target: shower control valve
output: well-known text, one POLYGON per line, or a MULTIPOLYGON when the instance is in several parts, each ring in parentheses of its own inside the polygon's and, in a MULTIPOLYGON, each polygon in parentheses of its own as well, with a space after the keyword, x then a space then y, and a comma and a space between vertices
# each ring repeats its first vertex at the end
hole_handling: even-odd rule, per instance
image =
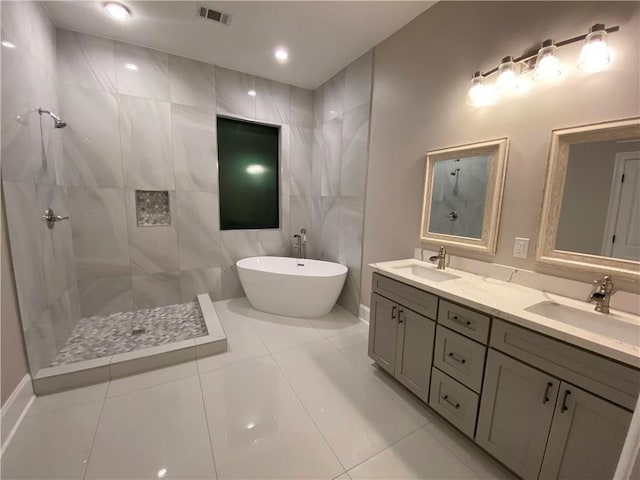
POLYGON ((48 208, 42 217, 46 222, 49 229, 52 229, 55 225, 55 223, 64 220, 68 220, 70 216, 64 216, 56 215, 52 208, 48 208))

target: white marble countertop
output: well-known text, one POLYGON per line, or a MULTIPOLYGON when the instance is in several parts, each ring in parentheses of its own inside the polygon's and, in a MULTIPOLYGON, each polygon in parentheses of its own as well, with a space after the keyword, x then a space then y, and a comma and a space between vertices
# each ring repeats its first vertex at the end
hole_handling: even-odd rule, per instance
POLYGON ((444 272, 460 277, 444 281, 435 281, 409 272, 412 265, 435 271, 435 265, 414 259, 406 259, 394 261, 376 263, 369 265, 377 272, 452 301, 460 303, 477 310, 599 354, 635 367, 640 369, 640 317, 612 309, 610 314, 600 314, 603 322, 625 322, 637 327, 637 337, 629 339, 628 343, 534 313, 527 311, 526 308, 544 301, 549 301, 594 314, 594 305, 588 303, 523 286, 455 269, 447 268, 444 272))

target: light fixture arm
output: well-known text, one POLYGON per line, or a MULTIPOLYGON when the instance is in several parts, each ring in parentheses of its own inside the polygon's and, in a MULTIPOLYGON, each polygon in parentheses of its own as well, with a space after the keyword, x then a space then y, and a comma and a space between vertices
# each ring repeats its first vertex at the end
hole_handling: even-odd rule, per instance
MULTIPOLYGON (((556 47, 560 47, 574 43, 584 41, 589 33, 581 35, 565 40, 553 43, 556 47)), ((529 61, 537 56, 538 48, 536 46, 535 51, 531 50, 521 56, 514 59, 513 62, 516 64, 529 61)), ((485 72, 480 72, 480 75, 485 78, 497 72, 499 68, 499 65, 485 72)), ((614 27, 605 28, 602 30, 608 33, 611 33, 619 31, 619 26, 612 26, 614 27)))

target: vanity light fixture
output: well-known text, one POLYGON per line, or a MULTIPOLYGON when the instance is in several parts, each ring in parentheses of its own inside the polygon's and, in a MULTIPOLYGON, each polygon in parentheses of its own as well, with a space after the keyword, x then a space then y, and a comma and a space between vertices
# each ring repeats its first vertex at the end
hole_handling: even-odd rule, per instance
POLYGON ((246 93, 250 96, 255 97, 257 94, 255 90, 250 90, 246 93))
POLYGON ((603 70, 610 63, 611 59, 610 53, 607 42, 607 32, 602 24, 595 24, 589 29, 589 33, 586 37, 579 59, 578 64, 579 69, 593 72, 603 70))
POLYGON ((16 48, 16 45, 9 41, 5 40, 1 42, 1 45, 7 48, 13 49, 16 48))
POLYGON ((560 76, 562 72, 559 59, 556 55, 557 48, 552 39, 548 39, 543 42, 541 47, 537 54, 535 70, 533 76, 533 80, 544 80, 556 78, 560 76))
POLYGON ((107 14, 108 14, 114 19, 122 21, 127 20, 131 17, 131 13, 129 9, 125 6, 119 3, 115 2, 108 2, 104 4, 104 8, 107 14))
POLYGON ((138 71, 139 69, 139 68, 136 64, 130 63, 126 63, 125 66, 128 70, 134 71, 138 71))
POLYGON ((472 75, 471 86, 469 90, 467 103, 471 105, 480 106, 484 106, 493 103, 495 99, 493 89, 484 83, 484 78, 481 72, 479 70, 472 75))
POLYGON ((510 56, 504 57, 499 65, 485 72, 476 72, 473 76, 468 94, 467 104, 478 106, 493 104, 499 94, 510 92, 523 92, 531 89, 531 80, 541 80, 558 78, 563 72, 560 61, 556 54, 559 48, 573 43, 585 41, 578 62, 578 69, 587 72, 594 72, 603 70, 612 60, 612 54, 607 42, 607 34, 619 31, 619 26, 615 26, 606 28, 604 24, 597 23, 590 27, 588 33, 557 42, 547 39, 539 46, 516 58, 510 56), (494 73, 498 74, 494 86, 487 81, 494 73))

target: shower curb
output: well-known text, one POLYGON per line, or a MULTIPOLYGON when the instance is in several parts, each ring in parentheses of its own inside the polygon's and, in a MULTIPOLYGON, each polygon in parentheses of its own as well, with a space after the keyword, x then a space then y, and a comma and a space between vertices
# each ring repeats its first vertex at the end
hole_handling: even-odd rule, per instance
POLYGON ((207 330, 207 335, 191 339, 100 358, 83 361, 61 366, 51 367, 40 369, 33 379, 33 390, 38 395, 45 395, 104 382, 144 372, 199 359, 227 351, 227 338, 226 334, 208 294, 199 294, 197 298, 207 330))

